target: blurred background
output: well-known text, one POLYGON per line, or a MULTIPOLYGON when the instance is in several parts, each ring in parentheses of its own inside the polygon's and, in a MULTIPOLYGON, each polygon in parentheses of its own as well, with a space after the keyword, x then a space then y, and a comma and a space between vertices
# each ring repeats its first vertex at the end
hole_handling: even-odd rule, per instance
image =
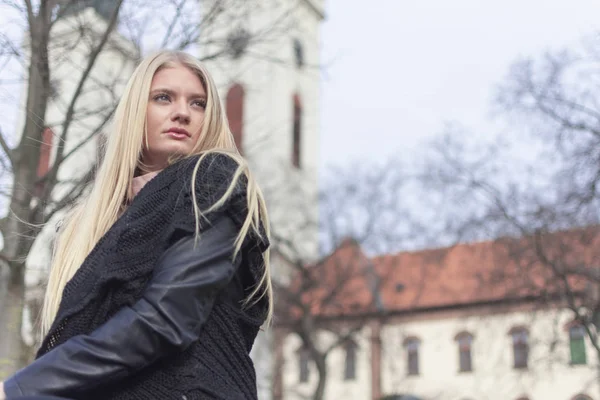
POLYGON ((0 379, 32 360, 39 342, 38 323, 54 238, 65 212, 87 189, 100 162, 116 105, 139 59, 161 48, 184 50, 200 58, 213 74, 238 147, 249 162, 265 194, 271 216, 276 313, 273 326, 265 327, 253 349, 260 399, 484 400, 600 400, 600 69, 599 2, 591 0, 474 1, 316 0, 0 0, 0 267, 0 379))

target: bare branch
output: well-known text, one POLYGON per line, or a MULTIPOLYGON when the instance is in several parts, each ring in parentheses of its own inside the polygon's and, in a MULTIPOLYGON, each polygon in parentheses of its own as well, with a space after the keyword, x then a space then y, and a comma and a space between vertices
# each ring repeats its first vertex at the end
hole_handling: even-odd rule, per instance
MULTIPOLYGON (((110 112, 106 114, 103 120, 99 125, 77 144, 68 152, 64 155, 62 161, 64 162, 68 160, 72 155, 76 154, 79 150, 102 132, 102 131, 109 122, 114 114, 116 107, 113 107, 110 112)), ((47 185, 46 189, 41 197, 42 201, 50 197, 52 190, 55 185, 47 185)), ((49 180, 49 173, 48 173, 38 179, 37 184, 47 184, 49 180)))
POLYGON ((171 21, 168 27, 164 36, 161 44, 161 48, 165 48, 167 45, 173 32, 173 30, 180 20, 186 0, 181 0, 181 2, 176 5, 176 12, 174 17, 171 21))
POLYGON ((80 197, 93 179, 96 171, 95 167, 91 167, 88 171, 82 178, 80 178, 78 183, 73 185, 70 191, 65 194, 61 199, 53 203, 48 205, 51 208, 45 210, 43 220, 45 224, 59 211, 70 205, 80 197))
POLYGON ((119 11, 123 0, 118 0, 115 4, 115 8, 104 32, 98 44, 93 50, 89 56, 86 68, 82 75, 66 112, 65 120, 62 127, 62 140, 58 145, 54 164, 49 172, 49 180, 54 183, 59 168, 64 160, 64 154, 65 144, 68 138, 68 132, 71 125, 76 103, 83 89, 85 83, 92 70, 99 55, 100 54, 114 29, 119 11))
POLYGON ((14 162, 13 159, 12 151, 8 145, 4 137, 4 135, 1 129, 0 130, 0 146, 4 152, 6 156, 9 161, 11 170, 14 162))
MULTIPOLYGON (((34 28, 34 24, 35 18, 32 5, 30 0, 25 0, 26 7, 27 13, 27 19, 29 23, 30 30, 30 34, 33 34, 34 28)), ((33 36, 32 35, 31 40, 33 40, 33 36)))
POLYGON ((357 333, 361 331, 364 327, 364 323, 360 323, 352 327, 342 334, 337 334, 336 340, 331 343, 323 352, 324 354, 328 354, 346 343, 354 337, 355 337, 357 333))

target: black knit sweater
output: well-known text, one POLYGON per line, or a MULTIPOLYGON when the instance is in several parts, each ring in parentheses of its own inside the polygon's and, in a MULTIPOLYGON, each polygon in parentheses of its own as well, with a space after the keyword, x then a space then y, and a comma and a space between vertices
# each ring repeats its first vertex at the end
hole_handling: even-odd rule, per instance
MULTIPOLYGON (((73 278, 66 286, 57 316, 37 355, 39 357, 70 338, 80 334, 88 334, 104 323, 122 307, 131 306, 139 299, 158 259, 171 242, 183 234, 193 233, 195 229, 191 190, 192 172, 198 158, 192 157, 166 168, 142 188, 126 211, 96 245, 73 278)), ((240 292, 233 287, 242 283, 246 296, 258 282, 263 272, 262 253, 269 243, 255 235, 249 235, 244 244, 241 255, 243 260, 234 280, 218 297, 198 341, 183 352, 161 360, 122 381, 96 391, 85 398, 111 399, 257 399, 255 371, 249 354, 259 329, 266 316, 267 302, 266 298, 243 310, 240 304, 240 292)), ((199 207, 204 210, 214 203, 227 189, 237 164, 226 155, 212 154, 202 161, 196 179, 196 194, 199 207)), ((218 211, 228 213, 240 227, 246 216, 246 180, 242 178, 228 202, 218 211)), ((201 219, 201 228, 207 223, 201 219)))

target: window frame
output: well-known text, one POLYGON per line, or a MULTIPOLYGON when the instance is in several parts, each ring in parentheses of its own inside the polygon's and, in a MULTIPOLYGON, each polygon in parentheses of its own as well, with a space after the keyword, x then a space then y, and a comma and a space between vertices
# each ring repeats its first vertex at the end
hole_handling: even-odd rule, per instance
POLYGON ((468 373, 473 372, 473 336, 470 332, 463 331, 456 335, 455 340, 457 345, 458 351, 458 369, 460 373, 468 373), (468 360, 467 365, 463 365, 463 354, 467 354, 468 360), (465 339, 469 343, 462 343, 465 339))
POLYGON ((292 131, 292 152, 291 161, 293 166, 299 169, 302 167, 302 138, 303 134, 302 129, 303 109, 302 102, 299 95, 296 93, 293 97, 292 131))
POLYGON ((584 327, 580 324, 574 324, 568 327, 569 342, 569 346, 570 364, 575 366, 580 365, 587 365, 587 354, 585 340, 585 332, 584 327), (582 354, 581 359, 575 361, 574 352, 574 343, 576 340, 581 348, 582 354), (581 331, 577 334, 581 337, 574 338, 574 333, 575 329, 581 331))
POLYGON ((345 353, 344 372, 344 381, 353 381, 357 379, 357 361, 358 345, 352 340, 347 342, 344 346, 345 353))
POLYGON ((522 326, 518 326, 513 328, 509 332, 511 336, 511 344, 513 356, 513 369, 519 370, 523 370, 528 369, 529 365, 529 356, 530 352, 529 337, 529 333, 528 329, 522 326), (518 354, 522 354, 519 357, 518 354), (523 359, 525 361, 520 361, 523 359))
POLYGON ((297 351, 298 371, 298 383, 307 383, 310 379, 310 362, 311 358, 309 349, 305 346, 301 346, 297 351))
POLYGON ((296 68, 301 69, 304 67, 305 63, 305 57, 304 48, 301 41, 297 38, 296 37, 293 41, 293 46, 294 60, 296 68))
POLYGON ((409 337, 404 340, 403 346, 406 353, 406 372, 407 376, 419 376, 421 373, 420 358, 420 354, 421 340, 416 337, 409 337))
POLYGON ((240 82, 235 82, 228 89, 225 99, 225 111, 230 129, 239 152, 243 155, 244 123, 245 101, 246 94, 244 86, 240 82))

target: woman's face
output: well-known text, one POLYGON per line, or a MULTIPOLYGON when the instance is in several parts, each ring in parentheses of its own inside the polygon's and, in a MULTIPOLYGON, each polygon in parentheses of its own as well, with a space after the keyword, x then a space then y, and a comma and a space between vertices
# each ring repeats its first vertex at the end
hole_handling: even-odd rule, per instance
POLYGON ((142 155, 142 161, 146 172, 155 171, 165 168, 171 155, 188 155, 191 151, 199 138, 205 115, 206 99, 206 93, 201 81, 197 75, 185 66, 179 64, 175 66, 162 69, 155 74, 151 83, 146 119, 149 149, 144 147, 142 155))

